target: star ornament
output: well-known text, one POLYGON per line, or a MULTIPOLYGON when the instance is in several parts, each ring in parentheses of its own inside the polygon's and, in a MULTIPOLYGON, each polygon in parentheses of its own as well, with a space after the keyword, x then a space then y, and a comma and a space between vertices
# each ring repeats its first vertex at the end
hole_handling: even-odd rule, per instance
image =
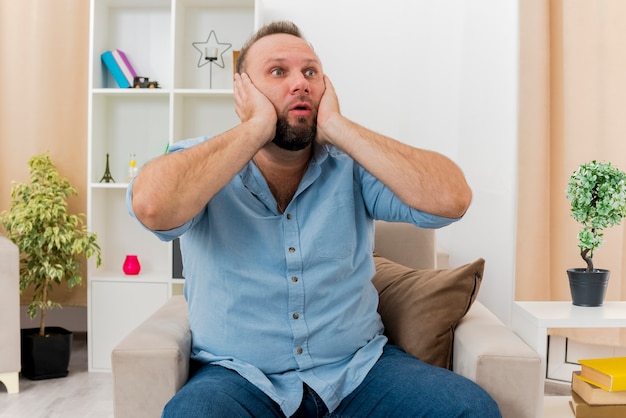
POLYGON ((224 68, 223 54, 233 46, 229 43, 220 43, 218 40, 214 30, 211 30, 210 34, 205 42, 193 42, 192 45, 200 54, 197 66, 199 68, 209 63, 214 63, 221 68, 224 68), (217 59, 209 59, 209 55, 212 55, 210 51, 217 50, 217 59))

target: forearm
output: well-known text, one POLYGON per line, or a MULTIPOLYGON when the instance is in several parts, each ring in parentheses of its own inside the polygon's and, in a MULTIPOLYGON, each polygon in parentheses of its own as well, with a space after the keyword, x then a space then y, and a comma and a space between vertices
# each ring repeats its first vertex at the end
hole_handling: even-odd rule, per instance
POLYGON ((458 166, 448 158, 438 153, 415 148, 367 129, 338 114, 328 120, 323 128, 325 138, 332 138, 331 143, 346 153, 387 186, 406 204, 416 209, 447 218, 459 218, 465 213, 471 202, 472 194, 464 175, 458 166))
POLYGON ((156 230, 167 230, 180 226, 199 213, 215 194, 221 190, 241 169, 265 143, 266 139, 261 138, 252 122, 238 126, 212 139, 185 150, 165 155, 147 164, 141 171, 135 180, 133 186, 132 204, 135 215, 148 228, 156 230))

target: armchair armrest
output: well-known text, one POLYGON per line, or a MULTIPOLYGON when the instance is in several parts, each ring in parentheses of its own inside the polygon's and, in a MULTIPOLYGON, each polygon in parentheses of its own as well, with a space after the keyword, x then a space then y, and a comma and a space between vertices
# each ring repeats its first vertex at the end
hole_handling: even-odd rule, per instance
POLYGON ((19 373, 21 368, 20 353, 20 318, 19 295, 19 249, 15 244, 4 236, 0 236, 0 318, 3 318, 0 322, 0 385, 4 384, 9 394, 19 393, 19 373))
POLYGON ((114 395, 114 410, 116 418, 125 418, 156 417, 160 416, 165 405, 187 380, 189 371, 189 363, 191 347, 191 334, 187 314, 186 302, 183 296, 174 296, 143 323, 126 336, 112 351, 112 360, 114 395))
POLYGON ((453 352, 453 371, 474 381, 486 390, 497 402, 505 418, 524 417, 534 418, 540 402, 538 388, 541 383, 541 367, 539 355, 527 345, 480 302, 476 301, 470 310, 460 322, 455 330, 453 352))

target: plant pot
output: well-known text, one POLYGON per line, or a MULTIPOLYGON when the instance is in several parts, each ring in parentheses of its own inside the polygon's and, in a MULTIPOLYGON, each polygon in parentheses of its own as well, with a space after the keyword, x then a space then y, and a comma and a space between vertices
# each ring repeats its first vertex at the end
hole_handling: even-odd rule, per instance
POLYGON ((39 380, 63 377, 68 376, 68 369, 71 353, 72 339, 73 335, 72 332, 60 327, 45 327, 46 336, 39 336, 39 328, 30 328, 21 330, 21 359, 22 367, 21 374, 31 380, 39 380))
POLYGON ((573 268, 567 270, 569 280, 572 299, 573 304, 577 306, 590 307, 602 306, 606 293, 610 274, 610 270, 598 269, 588 273, 585 268, 573 268))

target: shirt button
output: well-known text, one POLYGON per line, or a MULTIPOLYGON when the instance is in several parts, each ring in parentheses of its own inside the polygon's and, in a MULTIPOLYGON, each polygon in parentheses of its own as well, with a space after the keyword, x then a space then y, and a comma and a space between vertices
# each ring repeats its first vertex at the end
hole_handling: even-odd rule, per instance
POLYGON ((291 281, 295 283, 296 282, 298 282, 298 277, 294 276, 291 278, 291 281))
POLYGON ((290 220, 292 219, 292 215, 291 214, 287 214, 286 217, 289 221, 290 220))
POLYGON ((303 353, 303 349, 300 347, 299 346, 296 350, 296 353, 300 355, 301 354, 303 353))
POLYGON ((293 247, 290 247, 289 250, 290 253, 293 253, 297 250, 293 247))
POLYGON ((297 319, 299 318, 299 314, 297 313, 293 313, 293 319, 297 319))

